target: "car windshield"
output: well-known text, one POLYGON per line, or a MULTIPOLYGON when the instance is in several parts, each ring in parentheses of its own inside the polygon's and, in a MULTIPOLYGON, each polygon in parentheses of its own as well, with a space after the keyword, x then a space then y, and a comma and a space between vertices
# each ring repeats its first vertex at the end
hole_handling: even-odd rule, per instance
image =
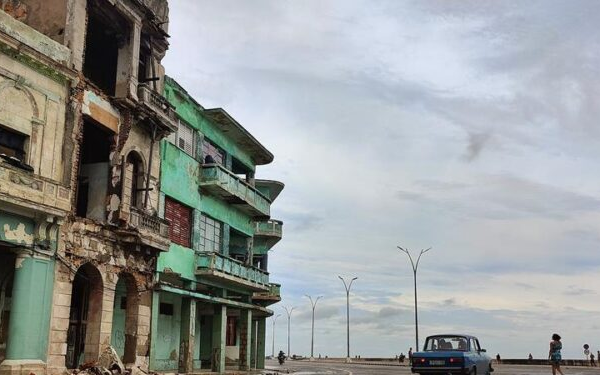
POLYGON ((425 345, 425 351, 468 351, 467 338, 460 336, 436 336, 434 337, 429 337, 425 345))

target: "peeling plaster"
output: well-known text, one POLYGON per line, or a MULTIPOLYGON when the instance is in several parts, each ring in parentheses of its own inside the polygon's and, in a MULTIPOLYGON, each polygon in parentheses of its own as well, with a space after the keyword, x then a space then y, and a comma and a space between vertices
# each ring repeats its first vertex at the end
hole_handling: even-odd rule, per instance
POLYGON ((19 269, 23 267, 23 264, 25 260, 25 258, 19 257, 17 257, 15 261, 15 269, 19 269))
POLYGON ((23 243, 28 245, 32 245, 34 241, 34 235, 26 232, 26 225, 23 223, 19 223, 15 229, 11 229, 9 224, 4 224, 4 235, 6 239, 10 241, 14 241, 17 243, 23 243))

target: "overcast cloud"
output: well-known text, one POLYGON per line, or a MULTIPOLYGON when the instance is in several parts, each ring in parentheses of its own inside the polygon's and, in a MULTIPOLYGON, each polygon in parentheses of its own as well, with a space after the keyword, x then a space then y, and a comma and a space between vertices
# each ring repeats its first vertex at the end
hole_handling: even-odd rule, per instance
MULTIPOLYGON (((272 207, 273 218, 284 220, 285 238, 273 250, 270 260, 271 280, 283 284, 283 305, 297 306, 292 319, 292 353, 310 354, 310 304, 303 294, 324 295, 317 308, 316 352, 335 357, 345 354, 345 292, 336 275, 359 276, 352 290, 352 355, 381 356, 404 353, 414 344, 412 274, 405 256, 396 249, 397 244, 415 249, 434 247, 422 260, 420 273, 421 335, 454 331, 476 334, 491 353, 511 357, 546 357, 549 338, 555 330, 563 335, 565 357, 581 357, 584 342, 600 350, 600 203, 599 142, 600 94, 600 1, 372 1, 368 0, 242 1, 171 0, 170 48, 165 61, 168 74, 177 80, 205 107, 223 107, 275 154, 275 163, 258 169, 257 177, 284 181, 287 187, 272 207)), ((285 316, 277 320, 276 349, 286 350, 285 316)))

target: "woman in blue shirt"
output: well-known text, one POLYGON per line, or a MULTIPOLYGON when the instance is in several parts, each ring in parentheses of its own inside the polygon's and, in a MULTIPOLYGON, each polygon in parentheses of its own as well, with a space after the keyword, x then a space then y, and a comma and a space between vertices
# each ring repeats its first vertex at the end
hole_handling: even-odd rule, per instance
POLYGON ((556 334, 552 334, 552 341, 550 342, 549 359, 552 366, 552 371, 553 375, 556 375, 557 372, 562 375, 564 375, 560 367, 560 365, 562 358, 561 354, 562 346, 561 339, 560 335, 556 334))

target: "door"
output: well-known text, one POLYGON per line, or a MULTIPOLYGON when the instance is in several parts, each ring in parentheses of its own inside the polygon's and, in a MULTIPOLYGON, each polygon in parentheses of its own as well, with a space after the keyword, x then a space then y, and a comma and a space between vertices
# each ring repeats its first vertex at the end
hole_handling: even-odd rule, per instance
POLYGON ((67 337, 66 367, 70 369, 76 368, 82 363, 86 337, 89 302, 89 283, 80 270, 76 273, 73 284, 73 288, 70 311, 69 327, 67 337))

